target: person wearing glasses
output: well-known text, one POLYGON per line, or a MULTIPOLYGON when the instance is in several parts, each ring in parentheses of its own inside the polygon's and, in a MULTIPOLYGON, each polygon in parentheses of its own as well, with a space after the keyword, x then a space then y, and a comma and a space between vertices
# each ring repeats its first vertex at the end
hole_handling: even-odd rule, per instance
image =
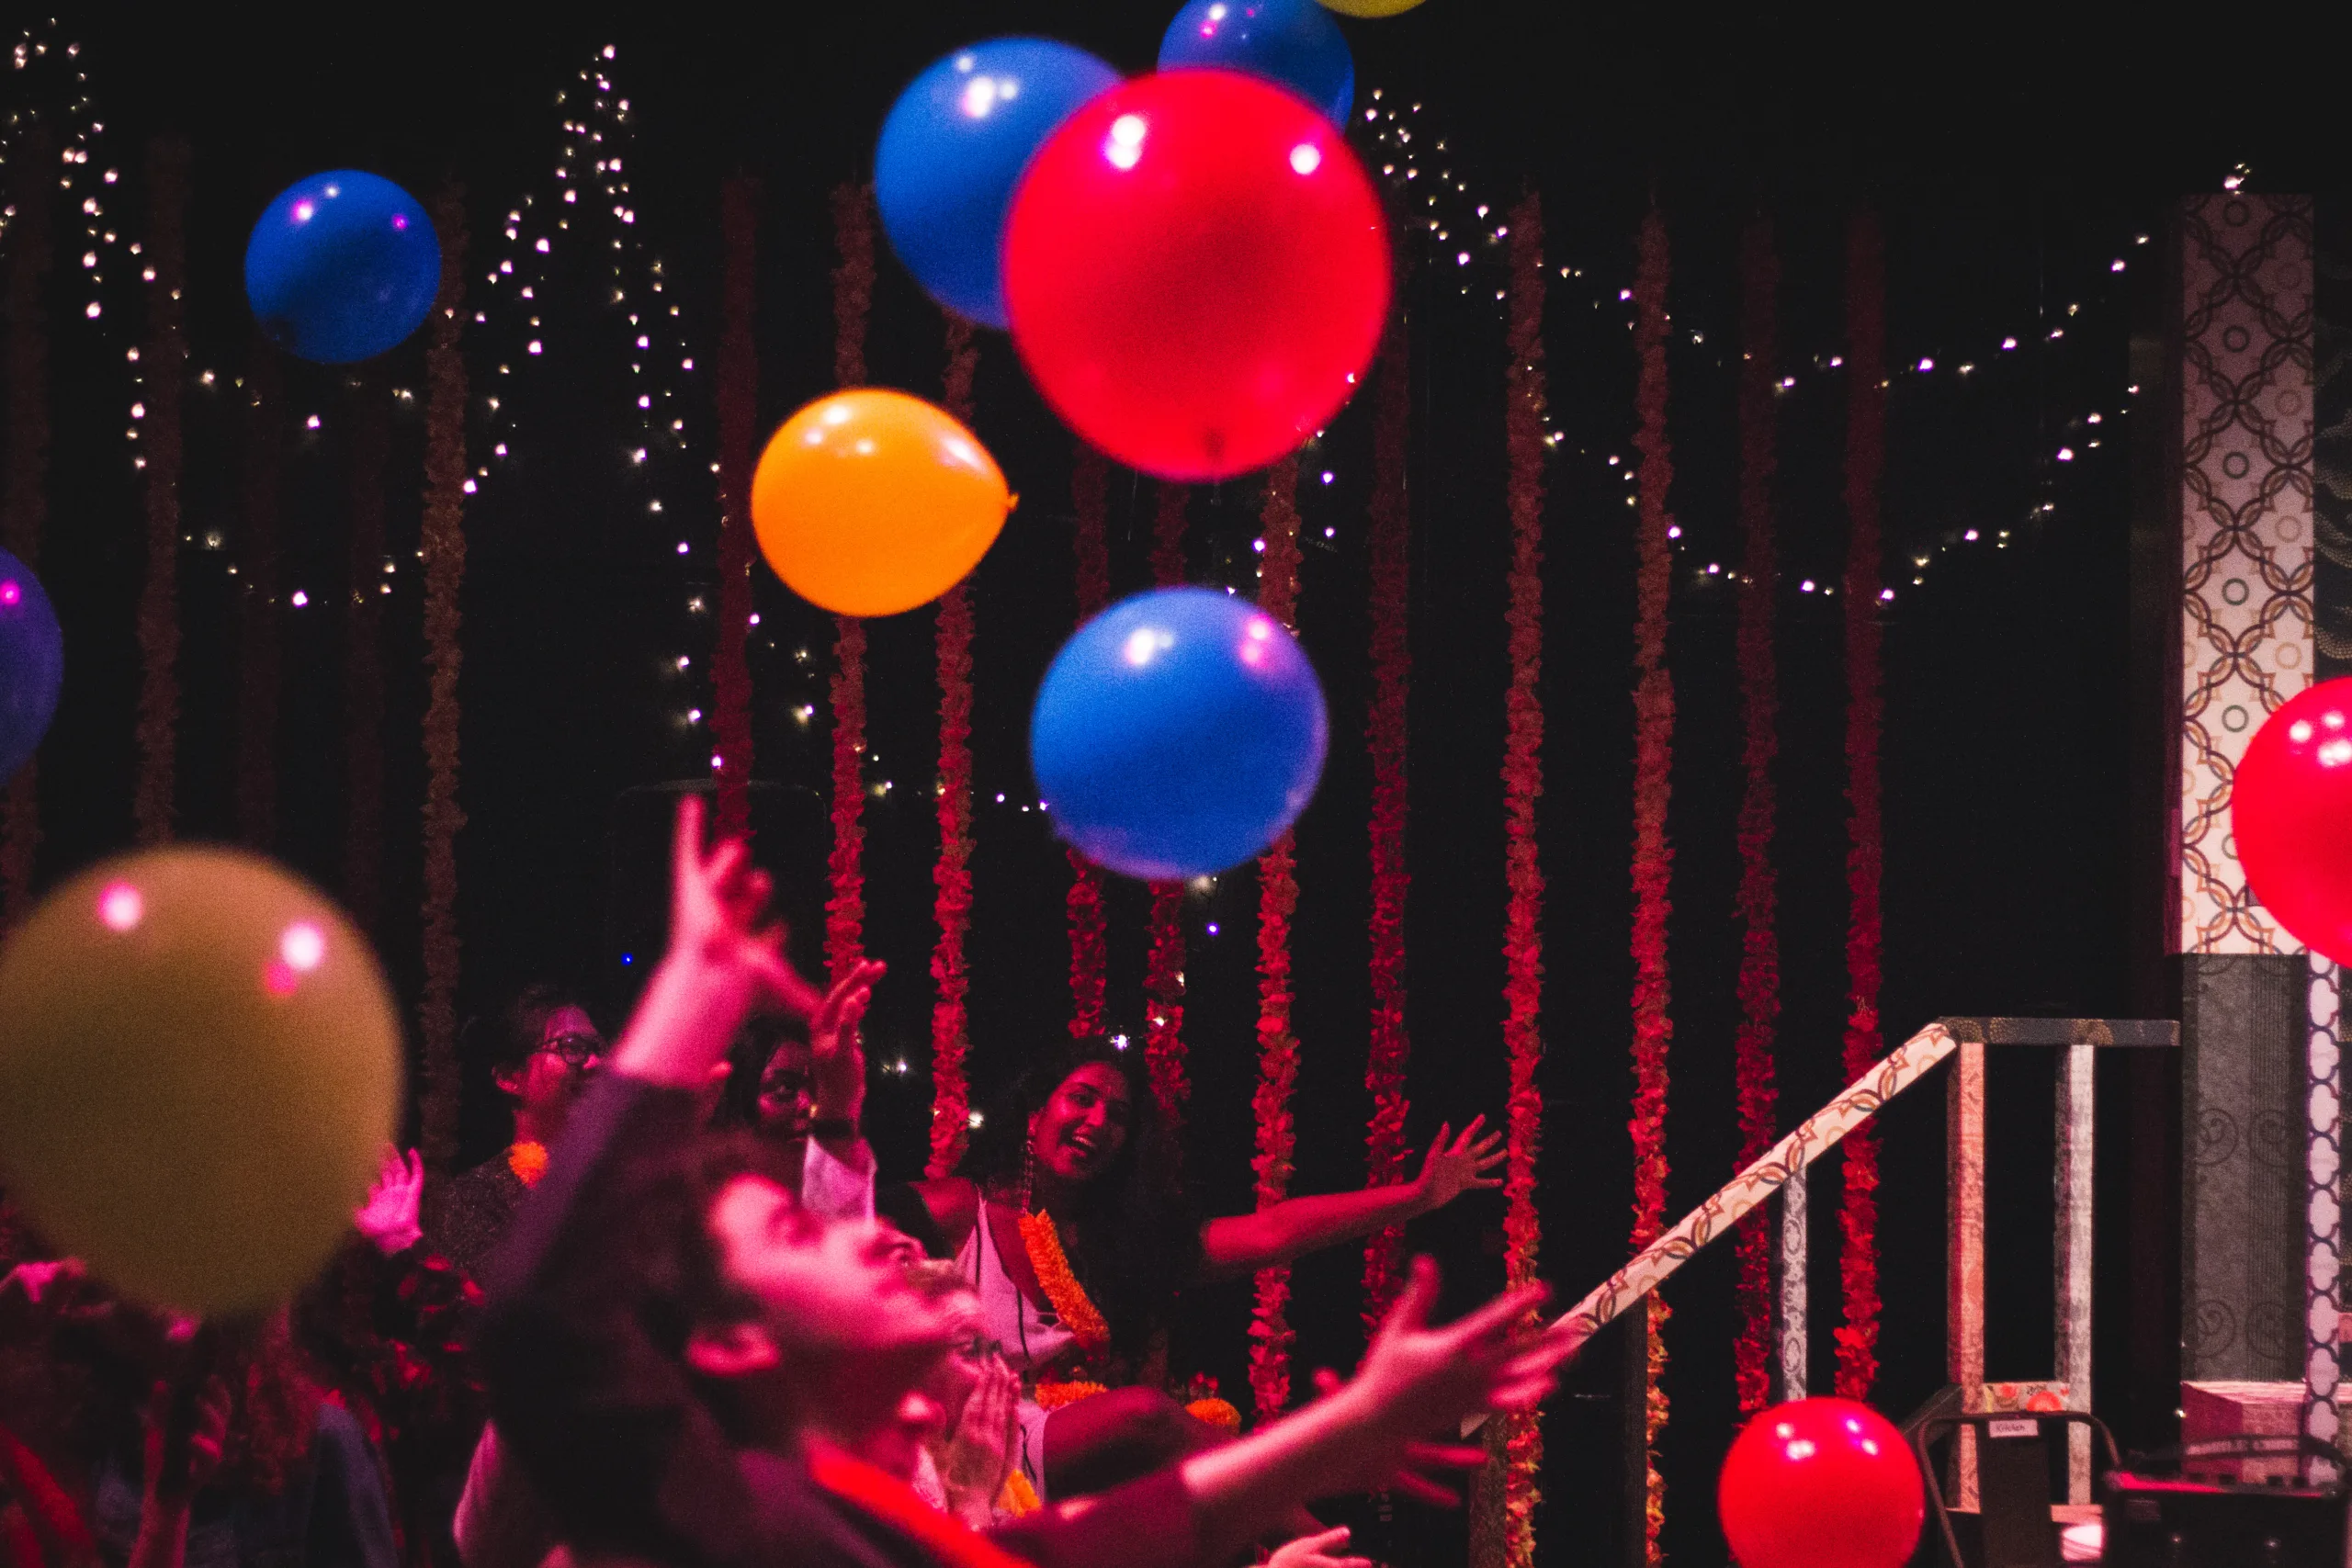
POLYGON ((469 1278, 478 1278, 480 1267, 506 1231, 523 1199, 546 1170, 548 1156, 574 1103, 601 1063, 606 1044, 584 1008, 555 986, 533 985, 521 989, 497 1014, 481 1021, 492 1053, 492 1079, 514 1107, 514 1139, 502 1153, 448 1181, 428 1208, 426 1234, 432 1247, 469 1278))

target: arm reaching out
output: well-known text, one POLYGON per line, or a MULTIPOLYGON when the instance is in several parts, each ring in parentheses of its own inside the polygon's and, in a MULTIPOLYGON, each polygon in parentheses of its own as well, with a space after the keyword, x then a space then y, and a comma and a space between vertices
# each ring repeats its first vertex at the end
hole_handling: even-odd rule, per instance
POLYGON ((1415 1180, 1348 1192, 1288 1199, 1246 1215, 1212 1219, 1203 1225, 1204 1273, 1210 1278, 1233 1278, 1292 1259, 1304 1253, 1355 1239, 1447 1205, 1465 1192, 1498 1187, 1501 1179, 1488 1173, 1505 1158, 1502 1134, 1480 1135, 1484 1118, 1478 1117, 1456 1136, 1442 1126, 1415 1180))

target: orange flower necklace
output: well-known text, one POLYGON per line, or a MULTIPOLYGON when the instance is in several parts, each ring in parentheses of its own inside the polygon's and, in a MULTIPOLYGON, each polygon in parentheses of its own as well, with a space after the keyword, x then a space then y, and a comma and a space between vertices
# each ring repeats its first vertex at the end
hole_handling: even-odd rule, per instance
POLYGON ((548 1164, 549 1155, 544 1145, 537 1142, 519 1142, 509 1147, 506 1156, 510 1168, 527 1189, 535 1188, 545 1173, 548 1164))
POLYGON ((1106 1322, 1076 1277, 1050 1215, 1042 1211, 1021 1213, 1017 1223, 1025 1250, 1036 1278, 1063 1326, 1070 1331, 1083 1352, 1091 1358, 1109 1347, 1110 1332, 1106 1322))

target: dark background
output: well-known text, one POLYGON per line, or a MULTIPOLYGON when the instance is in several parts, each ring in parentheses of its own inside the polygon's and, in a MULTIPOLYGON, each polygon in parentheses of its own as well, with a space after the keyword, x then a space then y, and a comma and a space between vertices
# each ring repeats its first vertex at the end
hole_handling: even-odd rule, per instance
MULTIPOLYGON (((1621 466, 1631 456, 1633 233, 1655 199, 1673 239, 1670 499, 1682 529, 1671 654, 1678 704, 1670 1215, 1731 1173, 1739 784, 1733 598, 1737 232, 1753 214, 1776 228, 1781 367, 1779 769, 1784 1120, 1837 1087, 1846 1000, 1840 603, 1797 590, 1842 572, 1844 224, 1874 207, 1888 236, 1885 979, 1890 1043, 1943 1013, 2122 1015, 2163 1005, 2147 983, 2162 927, 2133 903, 2128 339, 2156 320, 2168 201, 2241 161, 2256 189, 2338 177, 2341 157, 2311 133, 2301 93, 2268 94, 2259 66, 2147 57, 2106 24, 2041 13, 1611 12, 1502 0, 1432 0, 1406 17, 1348 25, 1363 106, 1420 104, 1419 144, 1498 209, 1539 190, 1553 265, 1546 333, 1554 425, 1565 434, 1547 473, 1544 1272, 1574 1297, 1626 1254, 1633 515, 1621 466)), ((77 40, 103 125, 93 161, 121 168, 107 226, 141 232, 142 143, 177 131, 193 146, 180 830, 234 835, 241 478, 258 441, 284 451, 278 825, 271 849, 333 886, 344 835, 341 618, 348 433, 364 405, 391 407, 385 915, 378 934, 412 1001, 418 964, 422 575, 414 570, 423 355, 415 343, 356 374, 286 363, 276 414, 256 422, 232 395, 258 348, 238 283, 243 238, 285 184, 326 166, 469 191, 475 461, 493 470, 468 513, 460 844, 467 1010, 549 975, 594 988, 616 1028, 657 839, 623 790, 704 772, 720 178, 763 180, 758 329, 763 431, 832 382, 828 190, 864 176, 880 117, 904 81, 976 36, 1046 31, 1145 70, 1166 19, 1159 6, 963 4, 208 15, 90 9, 42 34, 77 40), (657 254, 702 372, 674 379, 685 447, 637 470, 624 329, 582 247, 553 257, 543 327, 483 299, 501 220, 526 191, 552 197, 555 97, 605 43, 637 136, 632 267, 657 254)), ((1409 937, 1414 1136, 1499 1107, 1503 509, 1501 259, 1420 266, 1408 288, 1415 330, 1409 937)), ((1024 717, 1033 686, 1072 618, 1068 438, 1032 394, 1002 339, 984 333, 976 423, 1023 502, 978 575, 974 1073, 985 1091, 1063 1026, 1067 870, 1030 798, 1024 717)), ((138 658, 141 505, 122 436, 137 284, 116 256, 88 321, 74 213, 60 211, 50 360, 56 426, 42 571, 65 619, 70 682, 42 759, 44 877, 125 844, 138 658)), ((1366 410, 1342 413, 1309 462, 1301 628, 1332 702, 1333 750, 1299 832, 1300 1188, 1361 1179, 1367 767, 1366 410)), ((933 685, 926 611, 870 626, 867 941, 894 974, 870 1021, 887 1168, 920 1159, 932 934, 933 685)), ((2165 1288, 2177 1269, 2125 1215, 2169 1198, 2125 1188, 2171 1066, 2103 1069, 2098 1401, 2129 1439, 2154 1442, 2172 1405, 2165 1288)), ((1253 876, 1192 902, 1192 1169, 1214 1209, 1247 1206, 1255 1006, 1253 876)), ((2051 1057, 1998 1053, 1992 1071, 1990 1371, 2047 1376, 2051 1057)), ((1899 1416, 1942 1382, 1941 1095, 1931 1089, 1884 1117, 1884 1326, 1877 1403, 1899 1416)), ((1713 1467, 1733 1430, 1731 1253, 1702 1257, 1669 1291, 1668 1551, 1719 1562, 1713 1467)), ((1595 1341, 1549 1416, 1544 1555, 1604 1561, 1621 1524, 1620 1334, 1595 1341)), ((759 777, 821 794, 831 625, 760 572, 759 777)), ((935 395, 942 321, 885 252, 868 347, 870 378, 935 395)), ((1346 1365, 1360 1351, 1352 1249, 1302 1263, 1299 1363, 1346 1365)), ((1246 585, 1258 487, 1195 491, 1193 575, 1246 585)), ((1448 1263, 1458 1300, 1499 1279, 1499 1201, 1476 1199, 1416 1230, 1448 1263)), ((1182 1348, 1243 1396, 1245 1290, 1202 1292, 1182 1348)), ((1835 1166, 1815 1186, 1815 1388, 1826 1389, 1836 1299, 1835 1166)), ((1114 1016, 1139 1024, 1145 897, 1121 884, 1112 901, 1114 1016)), ((1114 589, 1147 583, 1151 484, 1114 475, 1114 589)), ((1412 1561, 1459 1553, 1458 1527, 1407 1512, 1395 1549, 1412 1561)), ((61 93, 40 62, 6 82, 11 109, 61 93)), ((482 1093, 468 1104, 468 1158, 502 1140, 482 1093)), ((815 796, 786 791, 774 820, 822 830, 815 796)))

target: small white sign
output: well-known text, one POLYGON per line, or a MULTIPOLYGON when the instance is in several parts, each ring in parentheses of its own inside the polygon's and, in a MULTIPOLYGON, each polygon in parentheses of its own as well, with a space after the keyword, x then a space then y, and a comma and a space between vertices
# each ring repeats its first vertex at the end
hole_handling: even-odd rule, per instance
POLYGON ((2004 1438, 2032 1438, 2039 1435, 2039 1420, 2029 1417, 1991 1420, 1987 1425, 1988 1437, 1996 1439, 2004 1438))

